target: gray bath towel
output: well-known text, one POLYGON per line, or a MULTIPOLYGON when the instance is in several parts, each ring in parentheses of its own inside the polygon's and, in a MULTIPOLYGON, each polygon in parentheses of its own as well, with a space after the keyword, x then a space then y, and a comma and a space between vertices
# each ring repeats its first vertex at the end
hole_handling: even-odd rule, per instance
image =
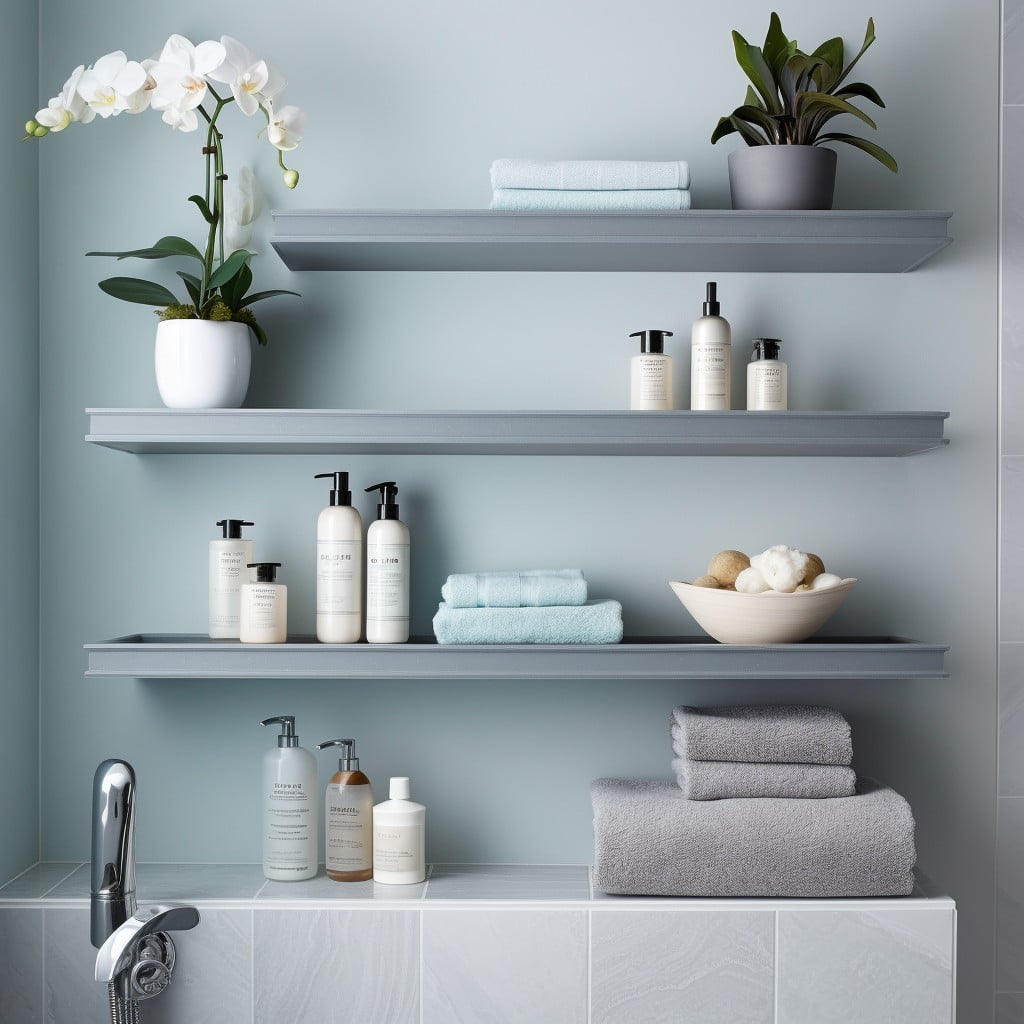
POLYGON ((792 798, 815 799, 849 797, 855 792, 856 776, 852 767, 837 765, 696 761, 676 757, 671 763, 684 797, 693 800, 714 800, 734 798, 792 798))
POLYGON ((598 779, 591 786, 595 837, 594 886, 605 893, 628 895, 719 897, 834 898, 908 895, 912 890, 915 856, 913 818, 908 803, 891 788, 860 778, 855 797, 817 800, 743 799, 716 801, 688 801, 674 782, 598 779))
POLYGON ((774 762, 849 765, 852 761, 851 727, 839 712, 829 707, 798 705, 767 705, 728 707, 678 707, 673 710, 672 736, 677 756, 704 761, 774 762))

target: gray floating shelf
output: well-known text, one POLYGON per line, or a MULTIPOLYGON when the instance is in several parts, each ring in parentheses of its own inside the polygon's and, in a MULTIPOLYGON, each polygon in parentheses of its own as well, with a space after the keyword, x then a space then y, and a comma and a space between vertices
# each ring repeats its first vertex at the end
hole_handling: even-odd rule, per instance
POLYGON ((947 230, 950 211, 763 211, 695 210, 676 213, 648 212, 514 212, 483 210, 298 210, 273 212, 276 235, 269 240, 291 270, 392 271, 829 272, 899 273, 912 270, 951 243, 947 230))
POLYGON ((232 410, 88 409, 90 443, 133 453, 290 454, 345 453, 516 455, 903 456, 945 446, 943 431, 947 412, 756 412, 506 411, 472 412, 241 409, 232 410))
POLYGON ((480 679, 484 680, 561 679, 671 680, 676 679, 863 679, 945 677, 944 656, 948 646, 921 643, 897 637, 819 638, 798 644, 722 646, 706 637, 634 638, 617 645, 439 645, 421 637, 403 645, 322 645, 310 637, 295 637, 280 645, 253 645, 186 634, 134 634, 86 646, 89 676, 165 679, 253 678, 266 679, 480 679))

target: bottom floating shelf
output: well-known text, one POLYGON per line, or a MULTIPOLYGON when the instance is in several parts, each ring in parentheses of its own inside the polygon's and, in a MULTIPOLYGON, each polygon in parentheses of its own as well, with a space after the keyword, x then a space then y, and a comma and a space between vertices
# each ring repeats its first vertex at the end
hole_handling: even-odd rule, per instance
POLYGON ((326 645, 306 636, 296 636, 279 645, 244 644, 189 634, 134 634, 86 645, 88 664, 86 676, 127 677, 154 679, 260 678, 265 679, 449 679, 456 678, 490 680, 575 678, 632 680, 709 679, 863 679, 945 677, 945 646, 889 636, 816 638, 797 644, 757 645, 722 645, 707 637, 635 637, 614 645, 439 645, 430 638, 413 638, 409 643, 390 645, 326 645))

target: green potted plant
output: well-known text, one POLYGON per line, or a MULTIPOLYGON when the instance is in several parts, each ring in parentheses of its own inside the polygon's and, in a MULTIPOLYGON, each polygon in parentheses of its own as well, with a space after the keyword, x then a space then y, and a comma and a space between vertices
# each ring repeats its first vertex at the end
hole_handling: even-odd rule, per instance
POLYGON ((844 143, 867 153, 895 173, 898 164, 884 148, 864 138, 843 132, 824 130, 832 119, 842 114, 853 116, 872 128, 877 128, 875 121, 850 101, 861 98, 883 108, 884 102, 873 87, 861 82, 848 82, 849 74, 875 39, 873 19, 869 18, 863 43, 855 57, 846 65, 843 38, 829 38, 808 55, 784 34, 778 14, 773 12, 762 48, 747 42, 737 30, 732 33, 736 59, 750 81, 744 103, 719 121, 711 137, 712 144, 736 132, 748 146, 730 153, 729 168, 733 207, 737 209, 828 209, 832 207, 836 162, 836 151, 825 147, 824 143, 844 143))
POLYGON ((286 166, 282 154, 298 146, 305 118, 300 109, 278 103, 284 83, 267 64, 230 35, 196 45, 180 35, 171 35, 156 60, 130 61, 121 50, 102 56, 91 66, 75 68, 59 94, 25 124, 26 138, 41 139, 76 124, 154 109, 172 129, 190 134, 203 125, 204 192, 188 196, 205 223, 204 236, 199 246, 180 236, 166 235, 150 247, 114 252, 94 252, 87 254, 145 260, 182 259, 187 269, 176 271, 184 290, 180 297, 160 283, 133 277, 112 277, 99 283, 101 290, 118 299, 155 307, 159 318, 155 358, 158 390, 165 405, 176 408, 236 407, 242 405, 249 380, 251 333, 262 346, 268 341, 251 308, 254 303, 276 296, 298 294, 280 289, 252 290, 251 252, 243 244, 227 251, 224 144, 219 122, 224 109, 233 105, 245 115, 263 114, 267 139, 275 149, 286 187, 295 188, 299 172, 286 166))

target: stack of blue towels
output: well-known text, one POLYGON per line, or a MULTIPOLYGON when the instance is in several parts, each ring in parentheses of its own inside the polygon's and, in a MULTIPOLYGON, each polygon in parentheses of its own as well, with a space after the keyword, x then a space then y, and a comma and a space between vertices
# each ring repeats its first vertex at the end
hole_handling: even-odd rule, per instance
POLYGON ((609 644, 621 642, 623 631, 621 604, 613 600, 588 600, 587 582, 579 569, 561 570, 529 570, 452 574, 442 587, 443 600, 433 620, 433 629, 440 644, 609 644))
POLYGON ((688 210, 691 204, 689 167, 686 161, 639 161, 605 160, 544 161, 520 159, 497 159, 492 165, 490 173, 493 193, 490 209, 512 211, 605 211, 614 210, 646 211, 688 210))

